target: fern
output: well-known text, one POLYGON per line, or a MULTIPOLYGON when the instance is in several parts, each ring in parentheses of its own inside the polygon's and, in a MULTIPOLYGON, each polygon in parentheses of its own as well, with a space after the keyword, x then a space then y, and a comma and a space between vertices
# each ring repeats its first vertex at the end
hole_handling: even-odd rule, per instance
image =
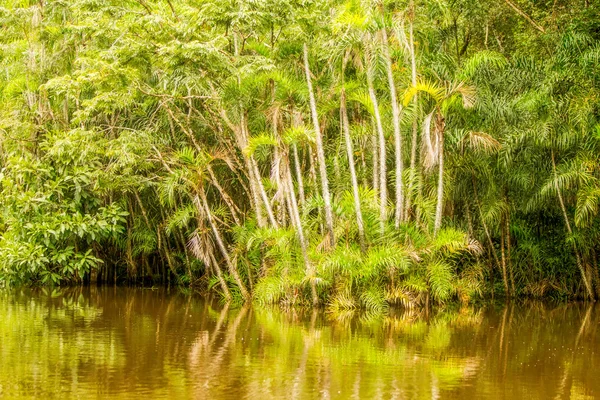
POLYGON ((381 288, 375 286, 371 286, 371 287, 361 293, 360 298, 360 303, 368 312, 379 313, 379 314, 385 312, 389 308, 386 298, 385 291, 381 288))
POLYGON ((253 295, 254 299, 260 304, 276 304, 280 302, 286 294, 285 286, 282 277, 270 276, 262 279, 255 287, 253 295))
POLYGON ((431 294, 434 300, 442 303, 450 299, 450 297, 455 293, 454 280, 454 275, 452 269, 452 267, 440 260, 433 260, 426 266, 427 274, 427 278, 429 283, 431 294))

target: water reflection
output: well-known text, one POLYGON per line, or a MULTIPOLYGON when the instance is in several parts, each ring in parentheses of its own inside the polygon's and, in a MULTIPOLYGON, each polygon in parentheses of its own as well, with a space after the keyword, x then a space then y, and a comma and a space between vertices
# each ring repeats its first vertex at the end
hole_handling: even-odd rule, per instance
POLYGON ((395 311, 384 317, 355 314, 335 316, 312 310, 285 310, 232 307, 208 300, 175 292, 118 288, 79 288, 61 291, 21 291, 0 293, 0 397, 9 398, 183 398, 205 399, 226 398, 344 399, 529 398, 533 399, 600 398, 600 381, 596 378, 599 308, 593 305, 575 304, 555 306, 539 303, 513 304, 440 310, 428 313, 395 311))

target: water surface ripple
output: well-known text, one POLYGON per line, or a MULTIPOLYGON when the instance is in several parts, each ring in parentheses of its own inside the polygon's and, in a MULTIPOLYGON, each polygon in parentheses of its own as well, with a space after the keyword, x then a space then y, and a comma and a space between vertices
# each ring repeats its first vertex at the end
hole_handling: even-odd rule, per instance
POLYGON ((235 307, 174 291, 122 288, 72 288, 61 290, 24 290, 0 292, 0 398, 15 399, 29 398, 196 399, 503 399, 600 398, 600 380, 597 376, 600 307, 589 304, 550 305, 541 303, 501 304, 474 307, 449 307, 427 313, 416 311, 392 311, 387 316, 366 315, 356 312, 333 316, 322 311, 266 309, 258 307, 235 307))

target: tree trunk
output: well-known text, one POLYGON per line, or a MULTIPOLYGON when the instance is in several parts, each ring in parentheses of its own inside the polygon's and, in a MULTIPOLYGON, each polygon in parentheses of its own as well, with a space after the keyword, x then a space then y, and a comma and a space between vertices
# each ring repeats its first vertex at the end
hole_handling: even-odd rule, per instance
MULTIPOLYGON (((279 202, 278 207, 278 213, 279 223, 282 227, 286 225, 285 204, 285 186, 281 181, 281 170, 280 172, 282 155, 278 145, 274 150, 274 154, 271 166, 271 172, 270 176, 275 179, 278 190, 273 200, 279 202)), ((272 124, 273 136, 279 140, 280 140, 278 128, 279 108, 274 108, 272 116, 272 124)), ((272 83, 273 98, 275 95, 275 84, 272 83)), ((274 226, 278 228, 278 225, 274 226)))
POLYGON ((269 221, 272 227, 277 228, 279 227, 274 215, 270 202, 263 184, 259 169, 255 159, 251 157, 250 161, 253 167, 259 193, 265 207, 269 221))
POLYGON ((308 254, 308 248, 301 221, 290 169, 288 155, 284 155, 283 165, 284 169, 283 173, 284 175, 283 179, 285 196, 287 196, 290 207, 290 215, 292 222, 296 229, 297 236, 300 243, 302 255, 306 271, 307 278, 309 278, 312 296, 313 305, 317 306, 319 301, 316 286, 316 270, 310 261, 308 254))
POLYGON ((304 45, 304 66, 308 89, 311 113, 313 123, 316 136, 317 159, 318 161, 325 211, 325 220, 327 233, 329 236, 331 246, 333 246, 335 242, 333 226, 333 215, 327 174, 322 135, 320 128, 317 111, 315 98, 313 90, 311 74, 308 56, 308 48, 306 42, 304 45))
MULTIPOLYGON (((298 148, 296 143, 292 143, 292 150, 294 159, 294 163, 296 178, 298 186, 299 205, 304 205, 305 201, 305 195, 303 177, 302 172, 302 168, 299 155, 298 148)), ((301 122, 301 115, 299 111, 292 110, 292 125, 294 128, 300 126, 301 122)))
POLYGON ((367 66, 367 82, 369 94, 373 107, 378 138, 379 152, 379 176, 380 218, 380 231, 383 235, 385 228, 385 224, 387 217, 387 184, 386 161, 386 148, 385 137, 377 98, 374 87, 372 65, 367 66))
MULTIPOLYGON (((157 245, 160 255, 160 250, 163 250, 164 257, 167 261, 169 267, 173 273, 177 276, 174 265, 172 263, 168 249, 164 242, 161 232, 160 226, 156 227, 157 241, 157 245)), ((151 225, 145 208, 137 190, 133 191, 133 192, 147 227, 150 231, 154 230, 151 225)), ((164 214, 161 207, 161 215, 165 221, 164 214)))
POLYGON ((392 70, 392 62, 389 51, 389 46, 387 33, 385 28, 382 30, 383 42, 383 50, 386 63, 386 68, 392 108, 392 116, 394 132, 396 170, 395 171, 396 178, 395 187, 395 216, 394 220, 395 226, 398 229, 400 222, 405 219, 403 213, 404 199, 403 170, 404 170, 402 154, 402 138, 400 126, 400 115, 401 111, 397 99, 397 93, 392 70))
MULTIPOLYGON (((245 150, 248 145, 249 139, 249 133, 247 127, 246 115, 240 102, 240 120, 239 127, 233 126, 226 114, 226 110, 220 110, 221 115, 228 124, 234 133, 236 141, 240 151, 242 152, 248 173, 248 177, 252 194, 252 198, 259 227, 266 227, 266 222, 262 213, 261 198, 267 212, 270 221, 273 225, 275 221, 271 207, 263 187, 259 170, 253 157, 245 155, 245 150)), ((237 59, 239 55, 238 36, 233 34, 234 55, 237 59)), ((238 73, 237 78, 238 89, 241 88, 241 78, 238 73)))
MULTIPOLYGON (((417 104, 418 104, 418 98, 416 94, 413 99, 413 114, 412 132, 411 147, 410 170, 410 176, 406 198, 406 204, 404 212, 406 218, 411 207, 411 200, 416 174, 416 163, 418 139, 418 120, 419 116, 417 104)), ((413 27, 412 18, 409 24, 409 48, 411 63, 411 82, 414 88, 417 84, 417 79, 416 60, 414 44, 413 27)))
POLYGON ((508 212, 505 220, 506 238, 507 260, 507 266, 509 273, 510 280, 511 286, 511 290, 513 297, 516 293, 515 286, 514 274, 512 262, 511 251, 511 246, 510 223, 510 212, 508 212))
POLYGON ((251 297, 238 272, 236 267, 232 262, 228 252, 221 235, 212 216, 212 213, 210 209, 203 189, 200 187, 199 194, 200 200, 206 216, 218 246, 219 250, 220 250, 230 272, 236 282, 245 301, 249 301, 251 297))
MULTIPOLYGON (((476 205, 478 209, 482 225, 487 238, 491 253, 498 269, 501 269, 501 265, 494 247, 490 232, 484 218, 482 209, 479 201, 477 189, 474 175, 472 175, 472 181, 474 192, 474 197, 476 205)), ((506 280, 504 281, 505 289, 507 286, 506 280)), ((492 283, 493 288, 493 273, 491 277, 492 283)))
POLYGON ((592 266, 591 265, 592 271, 593 283, 595 290, 596 296, 600 298, 600 276, 598 272, 598 267, 597 256, 596 252, 593 247, 591 250, 592 266))
POLYGON ((439 171, 437 193, 437 199, 435 219, 434 228, 434 238, 439 231, 441 227, 442 222, 443 204, 443 194, 444 190, 443 186, 444 164, 444 124, 443 120, 441 116, 438 117, 438 123, 442 126, 438 128, 440 137, 439 148, 439 171))
MULTIPOLYGON (((278 226, 269 200, 264 187, 261 177, 257 162, 251 154, 248 158, 249 160, 250 176, 254 177, 255 188, 256 188, 264 206, 268 217, 269 221, 273 227, 277 228, 278 226)), ((241 123, 241 127, 243 138, 244 144, 244 148, 241 150, 245 150, 249 143, 249 135, 246 116, 245 115, 241 123)))
POLYGON ((371 137, 372 151, 373 156, 372 157, 372 161, 373 165, 372 170, 372 180, 373 184, 372 185, 374 190, 377 195, 379 195, 379 167, 378 146, 377 141, 378 139, 376 133, 376 128, 373 126, 374 135, 371 137))
POLYGON ((212 185, 216 187, 220 195, 223 199, 227 205, 230 211, 232 217, 236 225, 241 225, 241 221, 238 216, 241 212, 231 197, 227 193, 221 185, 220 186, 219 180, 214 173, 210 164, 206 166, 211 180, 212 185))
POLYGON ((232 297, 231 293, 225 281, 220 267, 217 260, 215 258, 213 253, 211 252, 209 255, 211 261, 215 270, 221 287, 223 292, 223 294, 227 301, 231 301, 232 297))
POLYGON ((352 140, 350 134, 349 123, 346 105, 346 99, 345 90, 342 88, 340 109, 341 119, 349 165, 356 214, 357 224, 359 235, 360 246, 362 251, 366 252, 366 246, 364 229, 364 225, 361 208, 358 183, 355 166, 353 147, 352 140))
POLYGON ((368 171, 365 154, 366 153, 368 137, 364 141, 359 139, 358 143, 360 158, 361 174, 361 181, 363 186, 365 187, 369 187, 369 184, 367 172, 368 171))
POLYGON ((298 186, 299 202, 300 205, 304 205, 305 201, 305 195, 304 186, 301 167, 300 162, 297 146, 294 142, 292 145, 296 178, 298 186))
POLYGON ((190 286, 194 285, 193 284, 193 274, 191 268, 191 263, 188 255, 188 251, 186 247, 186 243, 182 233, 180 229, 179 228, 176 230, 177 234, 177 239, 179 239, 179 245, 180 251, 182 251, 185 257, 185 265, 188 276, 190 280, 190 286))
MULTIPOLYGON (((249 182, 250 190, 250 201, 252 205, 256 215, 257 223, 260 228, 266 227, 267 223, 262 210, 260 197, 258 188, 256 184, 256 179, 252 165, 249 158, 245 155, 243 155, 244 162, 247 172, 249 182)), ((238 146, 242 151, 242 155, 245 147, 243 144, 239 144, 239 139, 238 141, 238 146)))
POLYGON ((502 272, 505 291, 505 295, 508 297, 510 294, 508 283, 507 270, 506 264, 505 245, 505 228, 503 223, 501 223, 500 234, 501 257, 502 272))
MULTIPOLYGON (((593 290, 589 281, 582 262, 580 253, 578 248, 575 242, 573 240, 573 248, 576 256, 576 260, 577 266, 580 272, 588 295, 590 299, 594 300, 594 295, 593 290)), ((573 234, 566 209, 560 189, 557 184, 556 188, 558 199, 568 233, 571 235, 573 234)), ((554 152, 552 149, 551 154, 551 158, 555 179, 557 175, 554 152)))

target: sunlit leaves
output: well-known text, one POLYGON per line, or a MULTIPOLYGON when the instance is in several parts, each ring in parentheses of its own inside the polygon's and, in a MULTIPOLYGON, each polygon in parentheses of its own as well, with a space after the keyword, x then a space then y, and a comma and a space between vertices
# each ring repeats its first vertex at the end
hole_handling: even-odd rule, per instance
POLYGON ((445 88, 441 87, 435 83, 427 81, 418 81, 417 85, 409 87, 404 94, 403 98, 403 102, 404 106, 408 106, 408 105, 417 94, 421 92, 427 94, 437 103, 441 103, 444 98, 445 94, 445 88))
POLYGON ((501 69, 507 66, 508 62, 505 56, 497 52, 487 50, 483 50, 477 52, 464 63, 461 68, 461 77, 464 79, 472 79, 477 73, 483 69, 501 69))
POLYGON ((452 267, 443 261, 434 260, 427 265, 427 275, 432 295, 436 301, 443 302, 448 300, 453 293, 454 290, 453 281, 452 267))

